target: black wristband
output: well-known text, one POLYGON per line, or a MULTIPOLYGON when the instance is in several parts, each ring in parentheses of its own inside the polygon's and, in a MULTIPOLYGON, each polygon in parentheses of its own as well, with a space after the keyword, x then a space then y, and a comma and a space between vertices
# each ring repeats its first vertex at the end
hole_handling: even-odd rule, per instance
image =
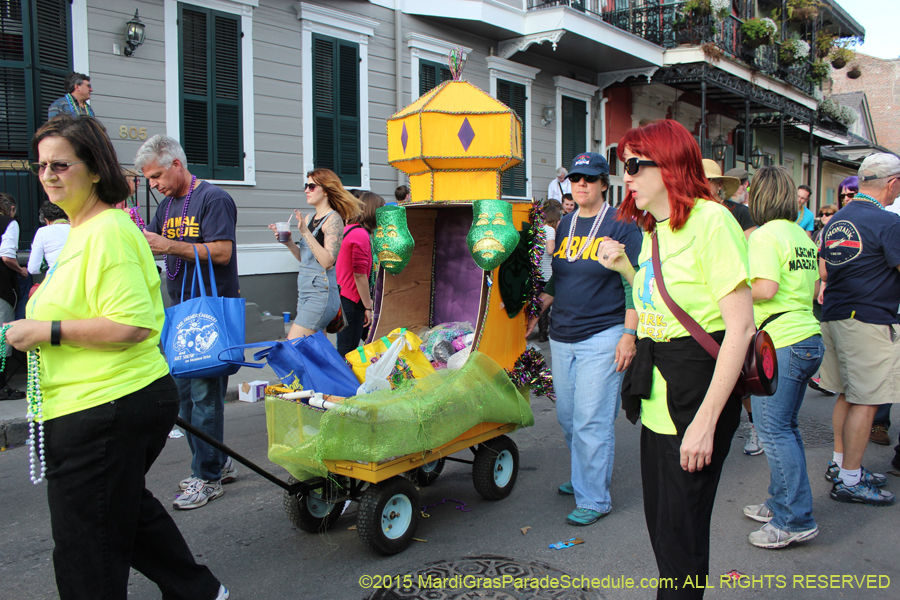
POLYGON ((50 338, 51 346, 60 346, 61 342, 61 321, 51 321, 51 334, 50 338))

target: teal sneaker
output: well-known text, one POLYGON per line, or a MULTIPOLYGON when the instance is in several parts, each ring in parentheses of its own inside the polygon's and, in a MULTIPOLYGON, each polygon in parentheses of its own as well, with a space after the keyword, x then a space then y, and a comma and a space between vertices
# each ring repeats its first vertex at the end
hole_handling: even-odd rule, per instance
POLYGON ((577 508, 567 516, 566 521, 568 524, 578 526, 585 526, 590 525, 609 514, 608 512, 602 513, 589 509, 577 508))
POLYGON ((563 484, 558 487, 558 493, 562 495, 574 495, 574 489, 572 485, 571 481, 570 481, 563 484))

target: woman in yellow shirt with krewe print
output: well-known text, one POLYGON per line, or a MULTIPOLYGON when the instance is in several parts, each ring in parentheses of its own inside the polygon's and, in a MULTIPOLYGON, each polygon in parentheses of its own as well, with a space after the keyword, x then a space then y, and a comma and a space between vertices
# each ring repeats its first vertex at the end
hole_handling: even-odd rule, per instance
POLYGON ((749 190, 749 211, 759 227, 749 238, 750 274, 756 324, 773 338, 779 366, 777 392, 769 397, 752 397, 752 406, 758 434, 770 466, 770 497, 762 503, 745 506, 743 512, 749 518, 765 524, 749 535, 750 544, 764 548, 780 548, 792 543, 812 539, 819 533, 812 515, 813 503, 802 439, 798 427, 797 418, 809 380, 819 368, 825 353, 818 321, 813 313, 812 304, 818 273, 817 249, 804 230, 796 223, 798 210, 796 186, 787 171, 781 166, 758 169, 749 190))
POLYGON ((698 145, 690 133, 674 120, 663 120, 627 132, 618 145, 618 155, 625 168, 624 181, 629 191, 620 209, 620 218, 637 222, 645 232, 636 272, 618 240, 605 240, 600 247, 603 264, 621 273, 633 286, 634 303, 639 317, 637 353, 623 381, 622 404, 633 423, 641 416, 641 467, 645 517, 660 576, 674 579, 674 587, 657 590, 657 598, 701 598, 709 567, 710 521, 721 470, 740 419, 741 401, 733 391, 754 331, 751 292, 748 282, 747 247, 742 230, 727 209, 711 199, 698 145), (722 346, 717 360, 713 359, 672 314, 657 287, 652 266, 652 236, 658 236, 662 280, 672 299, 722 346))

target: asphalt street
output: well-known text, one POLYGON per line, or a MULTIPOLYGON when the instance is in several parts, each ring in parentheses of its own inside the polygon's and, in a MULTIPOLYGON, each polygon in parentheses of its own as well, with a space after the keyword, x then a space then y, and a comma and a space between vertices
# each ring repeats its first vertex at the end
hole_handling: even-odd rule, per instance
MULTIPOLYGON (((230 588, 232 600, 321 598, 331 600, 378 598, 582 598, 643 599, 656 597, 653 590, 639 588, 657 574, 643 518, 638 455, 638 430, 621 415, 616 424, 616 457, 612 486, 613 512, 593 526, 578 529, 563 522, 575 501, 556 493, 556 486, 568 479, 569 459, 551 401, 532 398, 536 426, 513 434, 521 455, 517 484, 509 498, 493 502, 482 499, 473 488, 470 466, 451 462, 436 482, 420 491, 424 506, 449 501, 427 509, 430 518, 421 519, 416 541, 405 551, 391 557, 376 556, 363 545, 354 529, 357 504, 352 503, 328 534, 301 533, 286 517, 281 489, 244 468, 222 497, 204 507, 186 512, 170 510, 193 551, 230 588), (502 575, 559 578, 558 586, 569 585, 563 575, 599 579, 571 589, 470 589, 473 579, 453 578, 467 574, 502 582, 502 575), (429 569, 450 574, 444 582, 418 580, 418 574, 429 569), (549 544, 577 536, 585 543, 559 550, 549 549, 549 544), (406 574, 419 587, 397 590, 406 574), (636 589, 621 589, 631 577, 636 589), (373 589, 387 582, 391 589, 373 589)), ((836 503, 828 498, 830 486, 822 477, 831 453, 830 417, 833 400, 810 390, 801 413, 820 535, 814 540, 778 551, 751 547, 746 536, 759 525, 742 515, 742 505, 764 501, 769 474, 766 458, 742 455, 746 423, 739 430, 723 473, 712 524, 712 562, 706 598, 851 598, 894 599, 900 596, 900 566, 896 549, 900 505, 883 508, 836 503), (722 585, 721 575, 735 570, 749 576, 730 587, 722 585)), ((52 564, 52 549, 45 487, 29 482, 27 448, 19 447, 0 452, 0 541, 0 599, 57 599, 52 564)), ((235 402, 226 405, 226 444, 279 475, 287 474, 266 459, 267 437, 264 405, 235 402)), ((171 439, 146 479, 149 489, 169 506, 180 479, 189 475, 190 454, 185 438, 171 439)), ((158 588, 138 573, 132 573, 129 597, 138 600, 160 598, 158 588)), ((869 444, 865 463, 872 471, 886 471, 893 449, 869 444)), ((900 493, 900 476, 892 475, 885 488, 900 493)), ((896 441, 897 425, 890 432, 896 441)))

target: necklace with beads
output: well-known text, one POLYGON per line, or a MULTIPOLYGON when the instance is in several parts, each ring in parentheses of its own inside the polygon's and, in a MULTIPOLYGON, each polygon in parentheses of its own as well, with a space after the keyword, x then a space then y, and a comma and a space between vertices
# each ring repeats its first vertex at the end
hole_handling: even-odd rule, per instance
POLYGON ((66 94, 66 98, 69 106, 72 112, 76 117, 82 114, 93 117, 94 114, 90 106, 85 102, 85 107, 83 112, 79 107, 77 102, 76 102, 71 94, 66 94))
MULTIPOLYGON (((37 348, 27 353, 27 399, 28 405, 26 417, 29 423, 29 446, 30 476, 32 483, 36 485, 43 481, 46 471, 44 434, 43 411, 43 400, 40 379, 40 352, 37 348)), ((0 367, 0 371, 5 370, 7 341, 6 334, 11 325, 7 324, 0 327, 0 367)))
POLYGON ((604 202, 600 211, 595 217, 587 239, 573 255, 573 241, 577 220, 579 217, 580 207, 576 210, 570 223, 568 238, 568 242, 565 255, 568 262, 572 263, 579 259, 583 255, 587 248, 591 247, 598 231, 609 209, 609 205, 604 202))
POLYGON ((865 194, 861 193, 857 193, 852 200, 856 201, 863 200, 875 204, 879 209, 885 210, 884 206, 880 202, 874 198, 865 194))
MULTIPOLYGON (((193 174, 190 187, 183 206, 179 230, 177 233, 177 240, 182 242, 185 234, 187 222, 186 219, 188 207, 194 188, 197 179, 196 175, 193 174)), ((169 268, 168 255, 164 255, 164 262, 167 276, 169 280, 175 280, 181 267, 182 261, 180 257, 176 258, 175 269, 172 273, 169 268)), ((166 209, 164 223, 164 227, 167 227, 169 220, 169 210, 176 197, 171 197, 166 209)))

